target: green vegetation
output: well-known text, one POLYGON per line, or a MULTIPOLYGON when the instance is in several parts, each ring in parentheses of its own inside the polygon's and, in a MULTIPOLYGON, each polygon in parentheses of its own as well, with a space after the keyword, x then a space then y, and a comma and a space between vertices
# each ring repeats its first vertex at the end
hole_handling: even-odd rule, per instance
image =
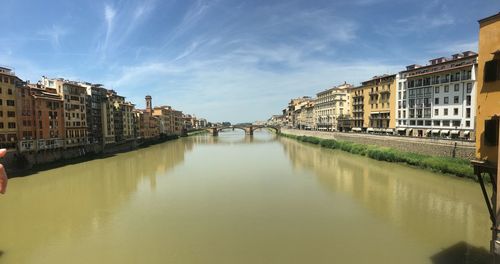
POLYGON ((473 169, 468 160, 463 159, 433 156, 400 151, 392 148, 361 144, 345 141, 341 141, 330 139, 321 139, 316 137, 306 136, 299 136, 284 134, 280 134, 283 136, 304 142, 319 145, 322 147, 330 149, 337 149, 356 154, 365 156, 376 160, 392 162, 398 162, 437 172, 452 174, 460 177, 464 177, 476 180, 473 169))

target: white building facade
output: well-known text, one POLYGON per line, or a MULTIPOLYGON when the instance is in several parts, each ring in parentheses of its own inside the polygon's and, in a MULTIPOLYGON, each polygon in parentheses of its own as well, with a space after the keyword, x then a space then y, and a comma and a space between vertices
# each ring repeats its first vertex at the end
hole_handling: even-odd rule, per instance
POLYGON ((476 71, 477 67, 477 53, 468 51, 459 54, 455 54, 450 58, 443 57, 430 60, 430 64, 426 66, 413 65, 407 66, 407 70, 400 72, 397 85, 396 104, 396 129, 398 134, 411 136, 473 139, 475 124, 476 71))

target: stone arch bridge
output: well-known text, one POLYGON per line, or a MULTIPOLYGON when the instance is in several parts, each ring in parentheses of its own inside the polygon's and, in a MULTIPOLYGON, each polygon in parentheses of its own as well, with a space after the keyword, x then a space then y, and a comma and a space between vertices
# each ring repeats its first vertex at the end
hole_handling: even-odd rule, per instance
POLYGON ((206 128, 213 136, 218 136, 219 132, 225 129, 233 129, 231 130, 239 129, 245 131, 246 136, 247 135, 253 135, 254 130, 263 129, 271 129, 275 131, 278 135, 281 131, 281 129, 279 126, 261 125, 237 125, 233 126, 222 126, 206 128))

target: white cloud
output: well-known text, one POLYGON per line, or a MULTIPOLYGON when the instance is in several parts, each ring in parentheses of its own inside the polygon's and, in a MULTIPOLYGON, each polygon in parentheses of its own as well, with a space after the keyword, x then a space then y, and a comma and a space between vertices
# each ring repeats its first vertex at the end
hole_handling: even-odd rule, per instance
POLYGON ((105 30, 105 38, 103 43, 101 47, 101 51, 105 53, 107 49, 110 38, 113 31, 114 24, 114 20, 116 15, 116 10, 111 6, 107 4, 105 4, 104 9, 105 30))
POLYGON ((38 32, 38 35, 48 38, 48 39, 51 43, 54 49, 58 49, 61 45, 61 38, 66 35, 67 35, 69 31, 65 28, 57 25, 52 25, 52 27, 43 29, 38 32))

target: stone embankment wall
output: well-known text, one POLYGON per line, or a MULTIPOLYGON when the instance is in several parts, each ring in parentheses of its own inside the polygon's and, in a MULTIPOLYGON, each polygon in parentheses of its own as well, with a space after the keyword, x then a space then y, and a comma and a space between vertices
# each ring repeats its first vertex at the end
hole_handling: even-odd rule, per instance
POLYGON ((312 136, 325 139, 333 139, 369 145, 374 145, 393 148, 401 151, 410 152, 428 155, 447 157, 454 157, 472 160, 475 156, 475 143, 473 142, 423 138, 403 137, 399 136, 377 135, 361 133, 326 132, 288 129, 282 129, 281 133, 300 136, 303 135, 308 136, 312 136))
POLYGON ((39 165, 48 164, 56 162, 69 162, 77 158, 87 158, 91 159, 95 156, 130 151, 142 146, 146 146, 154 144, 161 143, 175 138, 164 137, 164 138, 153 139, 139 142, 134 140, 121 143, 108 145, 104 149, 102 146, 92 145, 76 148, 59 149, 36 152, 19 153, 15 150, 8 151, 6 156, 1 161, 7 170, 8 173, 18 174, 22 174, 23 172, 39 165))

